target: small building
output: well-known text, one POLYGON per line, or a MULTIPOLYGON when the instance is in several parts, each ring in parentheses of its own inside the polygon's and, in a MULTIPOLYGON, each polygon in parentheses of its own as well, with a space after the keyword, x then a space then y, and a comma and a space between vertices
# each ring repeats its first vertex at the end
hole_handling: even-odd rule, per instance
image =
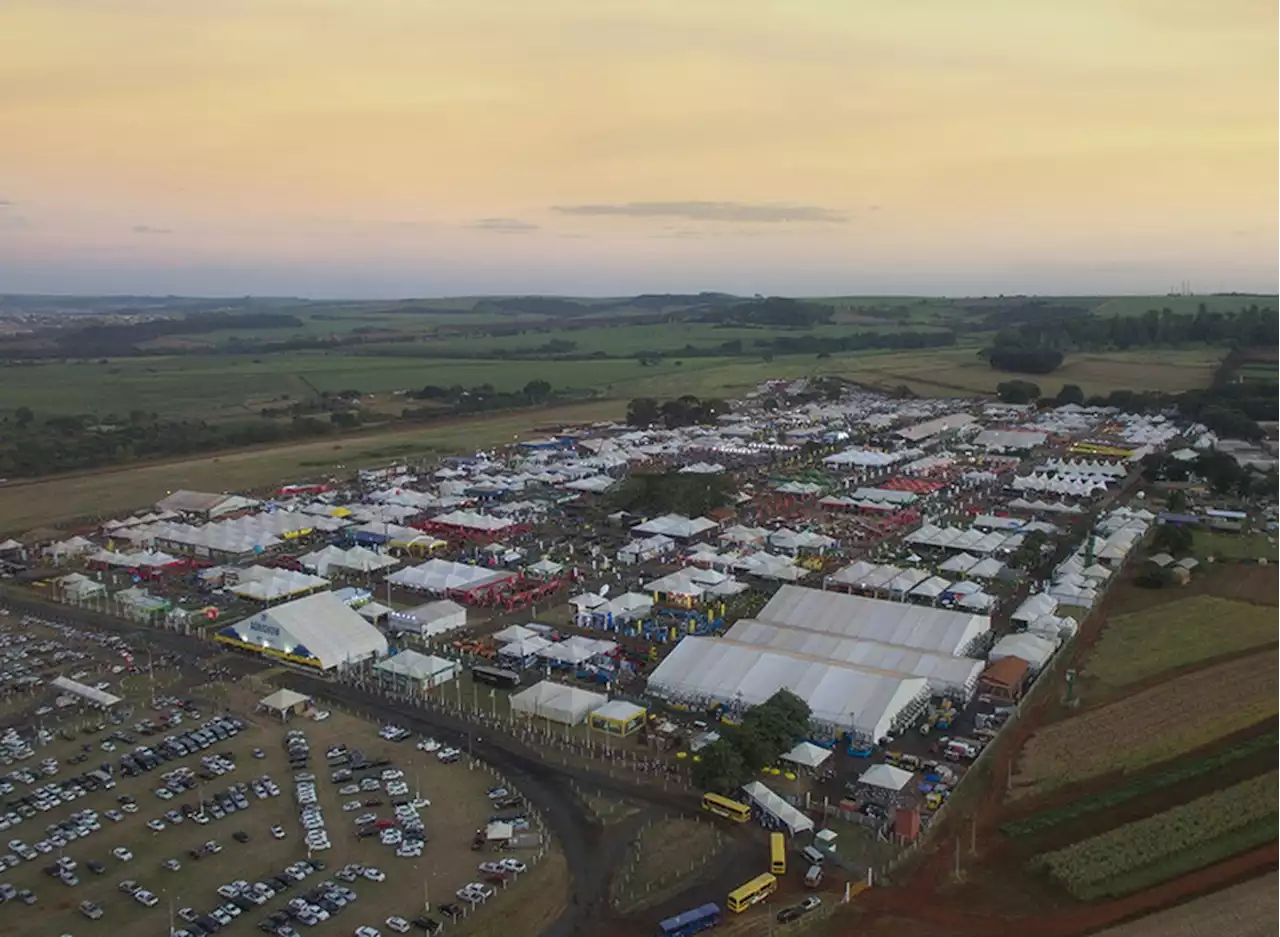
POLYGON ((894 822, 893 833, 902 843, 913 843, 918 837, 921 830, 921 821, 919 808, 914 807, 909 808, 898 808, 894 813, 894 822))
POLYGON ((387 625, 394 632, 408 632, 427 638, 466 627, 467 623, 467 614, 465 606, 448 599, 427 603, 406 611, 395 611, 388 617, 387 625))
POLYGON ((112 694, 81 683, 59 675, 51 681, 50 685, 58 691, 77 697, 85 702, 102 709, 107 709, 121 702, 121 698, 112 694))
POLYGON ((373 670, 382 688, 391 692, 419 697, 438 685, 454 680, 461 671, 461 663, 433 655, 425 655, 413 650, 406 650, 385 659, 374 665, 373 670))
POLYGON ((621 737, 629 736, 644 726, 647 711, 644 707, 622 700, 612 700, 590 714, 590 727, 610 735, 621 737))
POLYGON ((260 701, 259 708, 267 712, 280 717, 282 721, 292 715, 304 713, 312 704, 311 697, 285 688, 281 688, 260 701))
POLYGON ((1028 662, 1015 656, 1008 656, 1000 659, 989 665, 983 672, 979 679, 979 693, 1001 700, 1016 702, 1021 697, 1029 671, 1028 662))

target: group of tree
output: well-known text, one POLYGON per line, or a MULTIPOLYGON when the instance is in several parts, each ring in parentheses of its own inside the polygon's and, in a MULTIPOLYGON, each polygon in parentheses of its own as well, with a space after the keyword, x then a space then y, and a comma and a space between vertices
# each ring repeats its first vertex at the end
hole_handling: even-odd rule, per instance
POLYGON ((677 472, 649 473, 638 472, 632 474, 612 491, 608 499, 612 509, 649 517, 672 513, 695 517, 729 504, 735 492, 732 484, 724 474, 682 474, 677 472))
POLYGON ((809 706, 791 691, 782 689, 764 702, 747 710, 738 725, 719 728, 721 738, 701 751, 701 760, 694 765, 694 781, 704 790, 730 795, 748 782, 758 771, 774 763, 808 734, 811 712, 809 706))
POLYGON ((82 324, 40 327, 29 333, 15 333, 0 340, 0 357, 15 360, 31 360, 55 358, 81 358, 126 357, 144 353, 140 345, 166 337, 199 335, 228 330, 244 331, 301 328, 303 321, 292 314, 268 312, 235 313, 209 312, 187 316, 159 316, 135 322, 120 322, 92 319, 82 324))
MULTIPOLYGON (((1201 481, 1215 494, 1239 496, 1245 498, 1274 496, 1277 486, 1276 472, 1261 473, 1242 467, 1230 453, 1210 449, 1199 454, 1193 459, 1179 459, 1164 453, 1152 453, 1142 459, 1143 474, 1150 481, 1178 484, 1201 481)), ((1183 513, 1186 509, 1185 495, 1175 491, 1170 498, 1177 498, 1177 506, 1171 503, 1170 512, 1183 513)))
POLYGON ((703 400, 693 395, 684 395, 678 398, 664 401, 646 397, 632 399, 628 404, 626 420, 629 425, 643 428, 658 425, 668 428, 674 428, 715 422, 719 415, 730 412, 726 402, 718 398, 703 400))
POLYGON ((513 407, 542 404, 553 398, 554 390, 549 382, 539 379, 528 381, 521 390, 512 392, 500 392, 490 382, 468 388, 458 385, 453 385, 447 388, 436 385, 427 385, 406 395, 413 399, 429 401, 455 406, 460 409, 474 408, 479 409, 494 408, 484 403, 506 407, 513 407))
POLYGON ((1002 332, 998 334, 993 344, 979 352, 980 356, 984 357, 993 369, 1016 373, 1041 374, 1051 373, 1063 363, 1064 355, 1061 350, 1041 344, 1032 344, 1023 340, 1020 336, 1002 332))

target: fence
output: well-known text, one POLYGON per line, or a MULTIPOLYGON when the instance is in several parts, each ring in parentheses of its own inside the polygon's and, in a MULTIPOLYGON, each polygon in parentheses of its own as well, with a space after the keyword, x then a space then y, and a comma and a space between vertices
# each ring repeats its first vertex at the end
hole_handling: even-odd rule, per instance
MULTIPOLYGON (((972 802, 987 785, 978 783, 984 777, 988 783, 1004 783, 1006 792, 1011 785, 1013 765, 1011 761, 1006 778, 998 779, 990 776, 999 753, 1011 744, 1012 730, 1027 711, 1047 701, 1049 693, 1069 666, 1086 623, 1099 613, 1106 595, 1146 539, 1145 537, 1135 543, 1124 561, 1103 584, 1095 603, 1082 620, 1076 632, 1060 646, 1016 705, 996 736, 979 754, 960 780, 950 796, 933 815, 929 823, 914 843, 909 844, 879 872, 882 881, 896 875, 907 876, 914 870, 924 850, 948 828, 950 815, 970 816, 969 812, 958 807, 972 802)), ((957 842, 957 874, 960 868, 960 847, 957 842)), ((976 851, 976 842, 971 838, 970 855, 976 851)))

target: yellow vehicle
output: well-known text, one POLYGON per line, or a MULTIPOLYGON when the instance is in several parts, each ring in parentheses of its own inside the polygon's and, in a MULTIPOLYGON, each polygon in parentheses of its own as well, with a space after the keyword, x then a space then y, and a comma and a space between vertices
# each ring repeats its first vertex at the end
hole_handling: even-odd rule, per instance
POLYGON ((785 875, 787 867, 786 845, 785 836, 781 833, 775 832, 770 834, 770 871, 774 876, 785 875))
POLYGON ((750 819, 751 811, 749 806, 714 793, 705 793, 702 802, 702 809, 735 822, 745 822, 750 819))
POLYGON ((772 874, 762 874, 736 889, 728 895, 726 903, 729 910, 739 913, 767 898, 777 889, 777 878, 772 874))

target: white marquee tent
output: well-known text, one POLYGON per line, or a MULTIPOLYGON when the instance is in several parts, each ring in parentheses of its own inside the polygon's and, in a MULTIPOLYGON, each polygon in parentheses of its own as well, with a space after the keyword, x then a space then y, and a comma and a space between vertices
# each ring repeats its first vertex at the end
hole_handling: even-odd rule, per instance
POLYGON ((608 697, 575 687, 544 680, 510 697, 510 704, 513 711, 535 718, 544 719, 566 725, 577 725, 585 722, 590 713, 608 703, 608 697))

